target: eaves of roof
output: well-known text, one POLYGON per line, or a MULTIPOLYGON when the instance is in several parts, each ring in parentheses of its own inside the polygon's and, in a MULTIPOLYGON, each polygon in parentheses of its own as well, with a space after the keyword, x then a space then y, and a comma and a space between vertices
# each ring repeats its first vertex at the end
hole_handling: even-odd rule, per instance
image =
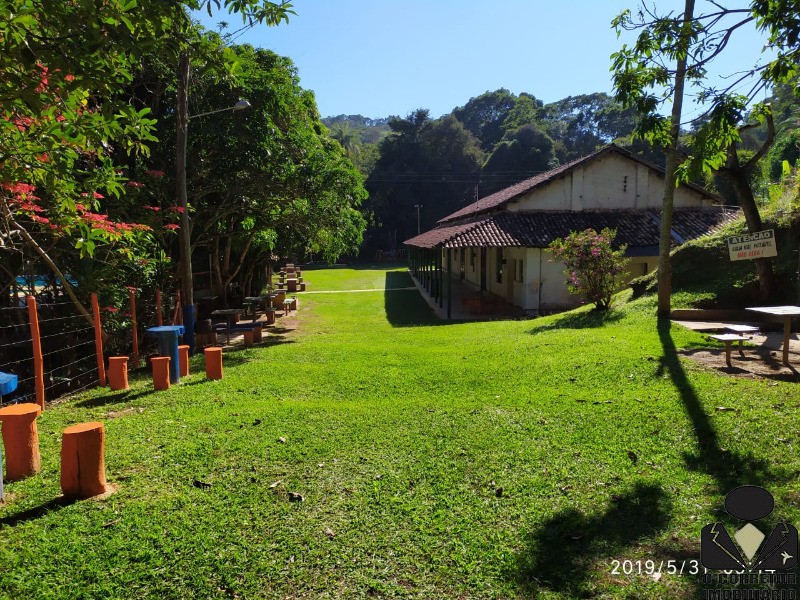
MULTIPOLYGON (((592 228, 598 232, 606 228, 617 230, 615 245, 626 245, 630 248, 658 247, 660 236, 660 220, 657 210, 617 210, 580 211, 557 211, 501 212, 456 225, 443 225, 406 241, 404 245, 424 249, 431 249, 436 247, 455 248, 480 247, 531 247, 546 248, 556 239, 566 237, 571 232, 592 228)), ((711 208, 676 208, 673 215, 673 238, 676 243, 682 243, 714 230, 737 216, 738 212, 715 207, 711 208)))

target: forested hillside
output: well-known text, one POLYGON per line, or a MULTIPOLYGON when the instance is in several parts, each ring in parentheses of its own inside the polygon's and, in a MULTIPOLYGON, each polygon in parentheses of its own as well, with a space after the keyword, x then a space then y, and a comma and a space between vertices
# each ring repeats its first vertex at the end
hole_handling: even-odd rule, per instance
MULTIPOLYGON (((609 143, 624 146, 645 159, 663 166, 663 151, 633 137, 638 117, 634 108, 626 109, 606 93, 577 95, 547 104, 527 92, 516 95, 505 89, 498 89, 470 99, 447 115, 434 120, 426 109, 420 108, 403 117, 371 118, 360 115, 341 115, 322 120, 367 180, 369 197, 364 206, 369 225, 361 255, 368 259, 378 250, 396 250, 408 238, 431 227, 442 217, 475 200, 564 163, 586 155, 609 143)), ((800 126, 798 122, 798 102, 788 86, 775 91, 773 103, 778 129, 776 141, 760 172, 752 174, 763 197, 768 199, 770 183, 777 184, 784 175, 785 165, 794 166, 800 154, 800 126)), ((767 136, 765 127, 754 127, 746 131, 742 152, 750 152, 767 136)), ((727 196, 728 190, 723 182, 709 179, 696 182, 727 196)), ((685 133, 690 135, 699 122, 691 125, 685 133)))

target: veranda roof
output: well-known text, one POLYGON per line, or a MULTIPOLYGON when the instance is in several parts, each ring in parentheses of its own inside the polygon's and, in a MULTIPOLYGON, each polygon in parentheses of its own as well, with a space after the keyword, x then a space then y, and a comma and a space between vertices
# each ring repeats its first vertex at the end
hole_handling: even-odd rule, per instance
MULTIPOLYGON (((501 212, 456 225, 445 224, 405 241, 406 246, 423 249, 431 249, 436 247, 455 248, 480 247, 527 247, 546 248, 556 239, 565 237, 571 232, 591 228, 598 232, 605 228, 616 229, 615 245, 627 245, 631 248, 658 247, 660 235, 660 216, 657 210, 615 209, 613 210, 581 211, 561 210, 555 211, 501 212)), ((673 211, 673 241, 680 243, 713 231, 738 216, 739 211, 718 207, 700 208, 678 208, 673 211)))

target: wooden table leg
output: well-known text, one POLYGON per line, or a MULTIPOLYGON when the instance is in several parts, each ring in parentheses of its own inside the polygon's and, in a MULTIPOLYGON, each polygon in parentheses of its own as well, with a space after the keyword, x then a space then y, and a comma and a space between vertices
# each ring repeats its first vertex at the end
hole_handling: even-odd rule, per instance
POLYGON ((731 346, 732 342, 729 340, 725 340, 725 346, 726 364, 728 367, 732 367, 731 360, 731 346))

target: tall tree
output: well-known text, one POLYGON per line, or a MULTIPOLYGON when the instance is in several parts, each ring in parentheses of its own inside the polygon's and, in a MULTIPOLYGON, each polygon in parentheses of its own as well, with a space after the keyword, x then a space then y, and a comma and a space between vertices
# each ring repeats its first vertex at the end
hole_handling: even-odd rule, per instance
MULTIPOLYGON (((193 223, 191 245, 208 249, 216 295, 223 296, 233 282, 245 290, 250 282, 256 283, 258 270, 267 265, 275 254, 305 257, 312 253, 332 261, 358 248, 365 223, 357 208, 366 195, 362 179, 339 144, 332 139, 320 120, 313 94, 300 87, 298 74, 291 60, 266 50, 240 46, 231 48, 239 69, 235 80, 220 79, 211 72, 198 72, 192 80, 193 110, 201 114, 220 106, 232 106, 237 98, 250 98, 251 107, 245 111, 231 111, 194 118, 188 146, 188 188, 193 223)), ((160 100, 165 116, 158 124, 166 140, 174 129, 174 94, 168 79, 160 100)), ((171 142, 159 146, 159 157, 166 171, 171 171, 175 156, 171 142)), ((163 213, 175 208, 169 200, 161 207, 163 213)))
POLYGON ((194 31, 186 10, 222 8, 258 22, 277 11, 288 11, 290 6, 250 0, 191 0, 171 3, 158 0, 120 0, 59 2, 52 0, 6 0, 0 1, 0 134, 0 210, 9 240, 33 249, 49 269, 58 274, 79 310, 91 319, 46 248, 55 238, 61 248, 70 245, 78 256, 92 256, 99 245, 113 243, 128 256, 132 239, 147 228, 109 218, 110 197, 116 200, 141 186, 124 167, 138 156, 145 158, 153 141, 154 122, 148 109, 130 103, 124 94, 142 57, 160 44, 160 40, 183 41, 194 31))
POLYGON ((367 186, 370 192, 369 208, 373 222, 369 232, 371 238, 366 251, 381 249, 395 249, 397 245, 417 233, 417 205, 421 205, 421 227, 426 230, 439 219, 467 203, 472 199, 479 169, 485 158, 477 140, 459 120, 450 115, 435 121, 430 120, 428 109, 418 109, 402 119, 394 117, 389 120, 391 132, 380 144, 380 156, 367 181, 367 186))
POLYGON ((484 152, 490 152, 503 136, 504 132, 504 122, 517 103, 517 98, 508 89, 502 88, 492 92, 486 92, 479 96, 471 98, 463 107, 458 107, 451 112, 481 143, 481 147, 484 152))
POLYGON ((557 166, 558 162, 555 153, 555 142, 543 130, 535 125, 528 124, 505 134, 501 142, 497 144, 481 170, 481 196, 487 195, 557 166))
MULTIPOLYGON (((617 98, 641 111, 644 116, 638 129, 639 133, 673 152, 675 128, 679 126, 679 120, 659 114, 658 109, 665 100, 677 96, 679 75, 699 90, 698 99, 708 108, 690 142, 687 159, 678 170, 679 178, 685 179, 702 171, 716 171, 727 178, 745 215, 750 232, 762 225, 748 175, 755 162, 765 154, 774 138, 770 108, 762 104, 746 110, 759 92, 772 85, 790 80, 797 73, 798 35, 800 27, 800 2, 796 0, 755 0, 749 5, 727 8, 714 1, 709 12, 696 16, 687 10, 681 15, 658 16, 644 5, 636 17, 626 10, 611 23, 619 30, 639 30, 636 42, 632 47, 625 46, 613 56, 614 81, 617 98), (753 68, 745 68, 727 80, 725 88, 720 90, 706 79, 707 67, 728 45, 740 29, 750 26, 768 33, 770 46, 776 51, 775 58, 763 64, 757 62, 759 48, 754 48, 753 68), (767 135, 762 146, 747 160, 742 161, 737 150, 743 131, 752 127, 751 117, 767 125, 767 135), (751 87, 745 96, 735 92, 749 80, 751 87), (670 62, 678 63, 678 68, 671 68, 670 62)), ((766 300, 775 290, 770 259, 758 259, 756 263, 761 293, 766 300)), ((671 282, 667 266, 663 271, 659 267, 659 315, 668 313, 671 282)), ((660 256, 668 263, 667 238, 664 234, 660 256)), ((673 169, 668 153, 668 173, 673 169)), ((667 181, 668 194, 672 192, 671 182, 667 181)))

